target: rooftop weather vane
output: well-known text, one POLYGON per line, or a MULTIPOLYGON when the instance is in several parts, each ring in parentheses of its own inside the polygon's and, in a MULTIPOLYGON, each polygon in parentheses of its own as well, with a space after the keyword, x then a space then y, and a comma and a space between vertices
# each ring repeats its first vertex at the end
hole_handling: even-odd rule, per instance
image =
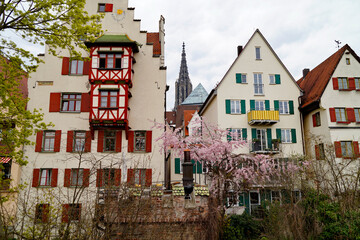
POLYGON ((338 50, 340 48, 340 44, 341 44, 340 40, 335 40, 335 41, 337 45, 338 50))

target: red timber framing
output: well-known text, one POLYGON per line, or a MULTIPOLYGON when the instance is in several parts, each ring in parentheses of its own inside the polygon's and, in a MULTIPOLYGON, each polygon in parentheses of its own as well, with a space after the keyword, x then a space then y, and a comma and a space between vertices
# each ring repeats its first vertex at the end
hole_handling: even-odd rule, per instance
POLYGON ((128 125, 128 103, 129 93, 128 88, 130 87, 126 84, 91 84, 90 96, 91 98, 91 105, 90 116, 89 118, 92 137, 94 137, 94 130, 107 129, 121 129, 125 130, 127 137, 128 125), (102 97, 101 92, 112 92, 117 94, 111 97, 117 101, 109 100, 110 96, 105 96, 105 104, 116 104, 111 106, 101 106, 104 104, 101 99, 102 97))
POLYGON ((92 83, 100 81, 103 83, 111 81, 117 83, 120 81, 124 81, 131 86, 132 82, 133 72, 132 74, 133 52, 131 47, 102 47, 94 46, 96 47, 91 47, 90 51, 91 63, 90 62, 91 69, 89 77, 89 81, 92 83), (121 54, 121 68, 100 68, 100 54, 121 54))

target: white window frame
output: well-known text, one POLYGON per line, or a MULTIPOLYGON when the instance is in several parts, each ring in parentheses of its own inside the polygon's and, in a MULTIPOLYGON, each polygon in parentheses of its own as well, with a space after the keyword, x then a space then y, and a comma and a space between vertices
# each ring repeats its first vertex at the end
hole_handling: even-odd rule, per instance
POLYGON ((264 95, 264 85, 262 79, 262 73, 254 73, 254 94, 257 95, 264 95))
POLYGON ((261 60, 261 48, 258 46, 256 46, 255 49, 255 59, 257 60, 261 60))
POLYGON ((135 131, 134 134, 134 151, 137 152, 145 152, 146 150, 146 138, 147 136, 146 131, 135 131))
POLYGON ((230 113, 233 114, 241 114, 241 100, 230 100, 230 113))
POLYGON ((265 101, 263 100, 255 100, 255 110, 258 111, 264 111, 266 109, 265 106, 265 101))
POLYGON ((344 108, 335 108, 336 122, 347 122, 346 109, 344 108))
POLYGON ((242 129, 240 128, 233 128, 229 129, 232 131, 230 131, 231 135, 231 139, 235 141, 238 140, 242 139, 242 129))
POLYGON ((276 74, 269 74, 269 84, 274 85, 276 84, 275 75, 276 74))
POLYGON ((48 168, 43 168, 45 169, 40 169, 39 184, 40 187, 49 187, 51 186, 52 176, 52 169, 48 168))
POLYGON ((242 73, 241 76, 241 83, 247 83, 247 74, 242 73))
POLYGON ((268 145, 267 140, 267 130, 265 129, 256 129, 256 136, 258 140, 259 138, 260 142, 261 150, 265 150, 266 149, 268 145))
POLYGON ((281 142, 284 143, 292 143, 291 129, 281 129, 281 142))
POLYGON ((289 101, 279 101, 279 114, 290 114, 289 105, 289 101))
POLYGON ((56 132, 54 131, 44 131, 43 134, 43 138, 42 151, 45 152, 54 152, 55 144, 56 132))
POLYGON ((84 131, 75 131, 74 133, 74 137, 73 148, 75 152, 83 152, 85 148, 86 136, 86 132, 84 131))

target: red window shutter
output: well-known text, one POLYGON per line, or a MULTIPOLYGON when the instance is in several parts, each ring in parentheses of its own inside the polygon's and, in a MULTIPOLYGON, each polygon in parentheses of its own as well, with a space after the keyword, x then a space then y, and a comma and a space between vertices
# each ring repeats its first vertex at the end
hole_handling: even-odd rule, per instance
POLYGON ((146 169, 146 175, 145 173, 146 178, 145 183, 147 187, 151 186, 152 182, 152 169, 146 169))
POLYGON ((91 136, 91 131, 86 131, 85 140, 85 152, 91 152, 91 139, 92 141, 91 136))
POLYGON ((313 127, 316 127, 316 114, 314 114, 312 115, 313 127))
POLYGON ((134 152, 134 131, 129 131, 128 136, 128 152, 134 152))
POLYGON ((62 222, 64 223, 68 223, 69 221, 69 208, 70 208, 69 204, 63 204, 62 209, 62 222))
POLYGON ((82 93, 81 100, 81 112, 90 112, 90 101, 91 103, 90 93, 82 93))
POLYGON ((38 187, 39 185, 40 173, 40 169, 33 169, 33 176, 32 187, 38 187))
POLYGON ((67 142, 66 151, 68 152, 72 152, 73 150, 73 139, 74 131, 68 131, 67 136, 67 142))
POLYGON ((98 133, 98 140, 97 151, 99 152, 103 152, 104 138, 104 130, 99 130, 98 133))
POLYGON ((71 169, 65 169, 64 180, 64 187, 70 187, 71 175, 71 169))
POLYGON ((96 183, 96 187, 102 187, 103 184, 102 181, 103 170, 101 169, 97 169, 96 183))
POLYGON ((131 185, 135 184, 134 183, 135 177, 134 169, 128 169, 127 172, 127 183, 131 185))
POLYGON ((334 144, 336 157, 340 158, 342 157, 341 144, 339 141, 335 141, 334 144))
POLYGON ((69 57, 63 57, 62 62, 62 75, 68 75, 69 73, 69 65, 70 61, 69 57))
POLYGON ((112 12, 113 10, 113 4, 106 4, 105 7, 105 12, 112 12))
POLYGON ((349 84, 349 90, 355 90, 355 78, 348 78, 349 84))
POLYGON ((40 131, 38 132, 37 133, 36 139, 35 152, 41 152, 42 148, 42 141, 43 135, 43 131, 40 131))
POLYGON ((50 112, 59 112, 60 110, 61 94, 62 93, 50 93, 49 111, 50 112))
POLYGON ((58 169, 54 168, 53 170, 52 168, 51 179, 51 187, 57 187, 58 173, 58 169))
POLYGON ((122 131, 117 131, 116 136, 116 152, 121 152, 122 135, 122 131))
POLYGON ((90 69, 90 61, 86 61, 84 58, 83 73, 83 75, 89 75, 90 69))
POLYGON ((353 141, 354 155, 356 158, 360 157, 359 146, 359 145, 358 141, 353 141))
POLYGON ((330 114, 330 118, 331 122, 336 122, 336 119, 335 108, 330 108, 329 110, 330 114))
POLYGON ((121 169, 115 169, 115 186, 120 186, 121 180, 121 169))
POLYGON ((146 134, 146 152, 151 152, 152 148, 152 131, 147 131, 146 134))
POLYGON ((346 108, 347 114, 347 118, 348 122, 356 122, 354 109, 352 108, 346 108))
POLYGON ((315 145, 315 150, 316 160, 320 160, 320 154, 319 145, 315 145))
POLYGON ((338 84, 338 79, 336 78, 332 78, 333 82, 333 88, 334 90, 338 90, 339 89, 338 84))
POLYGON ((61 137, 61 130, 56 130, 55 133, 55 139, 54 152, 58 152, 60 151, 61 137))
POLYGON ((49 204, 43 204, 42 214, 41 218, 42 216, 42 221, 43 223, 47 223, 49 218, 50 210, 49 204))
POLYGON ((84 169, 83 172, 83 187, 89 187, 90 170, 91 169, 84 169))

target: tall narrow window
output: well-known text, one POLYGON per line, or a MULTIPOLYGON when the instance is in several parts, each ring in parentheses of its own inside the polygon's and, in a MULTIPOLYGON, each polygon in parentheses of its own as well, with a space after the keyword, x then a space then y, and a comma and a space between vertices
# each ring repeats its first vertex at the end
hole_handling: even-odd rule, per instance
POLYGON ((349 65, 350 65, 350 58, 346 58, 346 64, 349 65))
POLYGON ((254 91, 255 95, 262 95, 264 93, 263 90, 262 74, 258 73, 254 73, 254 91))
POLYGON ((71 169, 71 186, 82 186, 83 184, 84 173, 84 169, 74 168, 76 169, 71 169))
POLYGON ((55 131, 44 131, 43 136, 43 147, 42 151, 47 152, 52 152, 54 151, 55 139, 55 131))
POLYGON ((135 184, 142 185, 140 186, 145 186, 146 178, 146 169, 134 169, 135 178, 134 180, 135 184))
POLYGON ((291 133, 291 129, 281 129, 281 142, 284 143, 290 143, 292 142, 291 133))
POLYGON ((276 84, 275 81, 275 75, 274 74, 270 74, 269 77, 269 84, 276 84))
POLYGON ((74 151, 79 152, 83 152, 85 147, 86 133, 87 132, 79 131, 75 131, 74 134, 74 151))
POLYGON ((256 60, 261 60, 260 49, 260 47, 255 47, 256 60))
POLYGON ((114 131, 105 131, 104 136, 104 144, 105 146, 104 151, 111 151, 109 152, 115 151, 116 139, 116 132, 114 131))
POLYGON ((134 142, 135 140, 135 149, 133 150, 138 151, 145 151, 146 149, 146 132, 144 131, 135 131, 134 142))
POLYGON ((360 90, 360 78, 355 78, 355 86, 356 90, 360 90))
POLYGON ((260 143, 259 142, 260 146, 258 147, 261 149, 256 149, 262 151, 266 149, 267 144, 266 129, 258 129, 256 130, 257 136, 257 138, 260 143))
POLYGON ((265 109, 265 101, 260 100, 256 100, 255 103, 255 110, 264 111, 265 109))
POLYGON ((353 145, 351 141, 341 141, 341 153, 343 157, 353 157, 354 153, 353 155, 353 145))
POLYGON ((279 114, 289 114, 289 101, 279 101, 279 114))
POLYGON ((40 177, 39 186, 51 186, 52 170, 53 169, 40 169, 40 177))
POLYGON ((239 100, 231 100, 231 113, 234 114, 238 114, 240 113, 240 109, 241 101, 239 100))
POLYGON ((360 122, 360 108, 354 108, 355 116, 355 118, 356 122, 360 122))
POLYGON ((111 168, 107 168, 109 169, 105 169, 101 170, 103 171, 103 181, 102 181, 105 186, 115 186, 115 169, 111 168))

